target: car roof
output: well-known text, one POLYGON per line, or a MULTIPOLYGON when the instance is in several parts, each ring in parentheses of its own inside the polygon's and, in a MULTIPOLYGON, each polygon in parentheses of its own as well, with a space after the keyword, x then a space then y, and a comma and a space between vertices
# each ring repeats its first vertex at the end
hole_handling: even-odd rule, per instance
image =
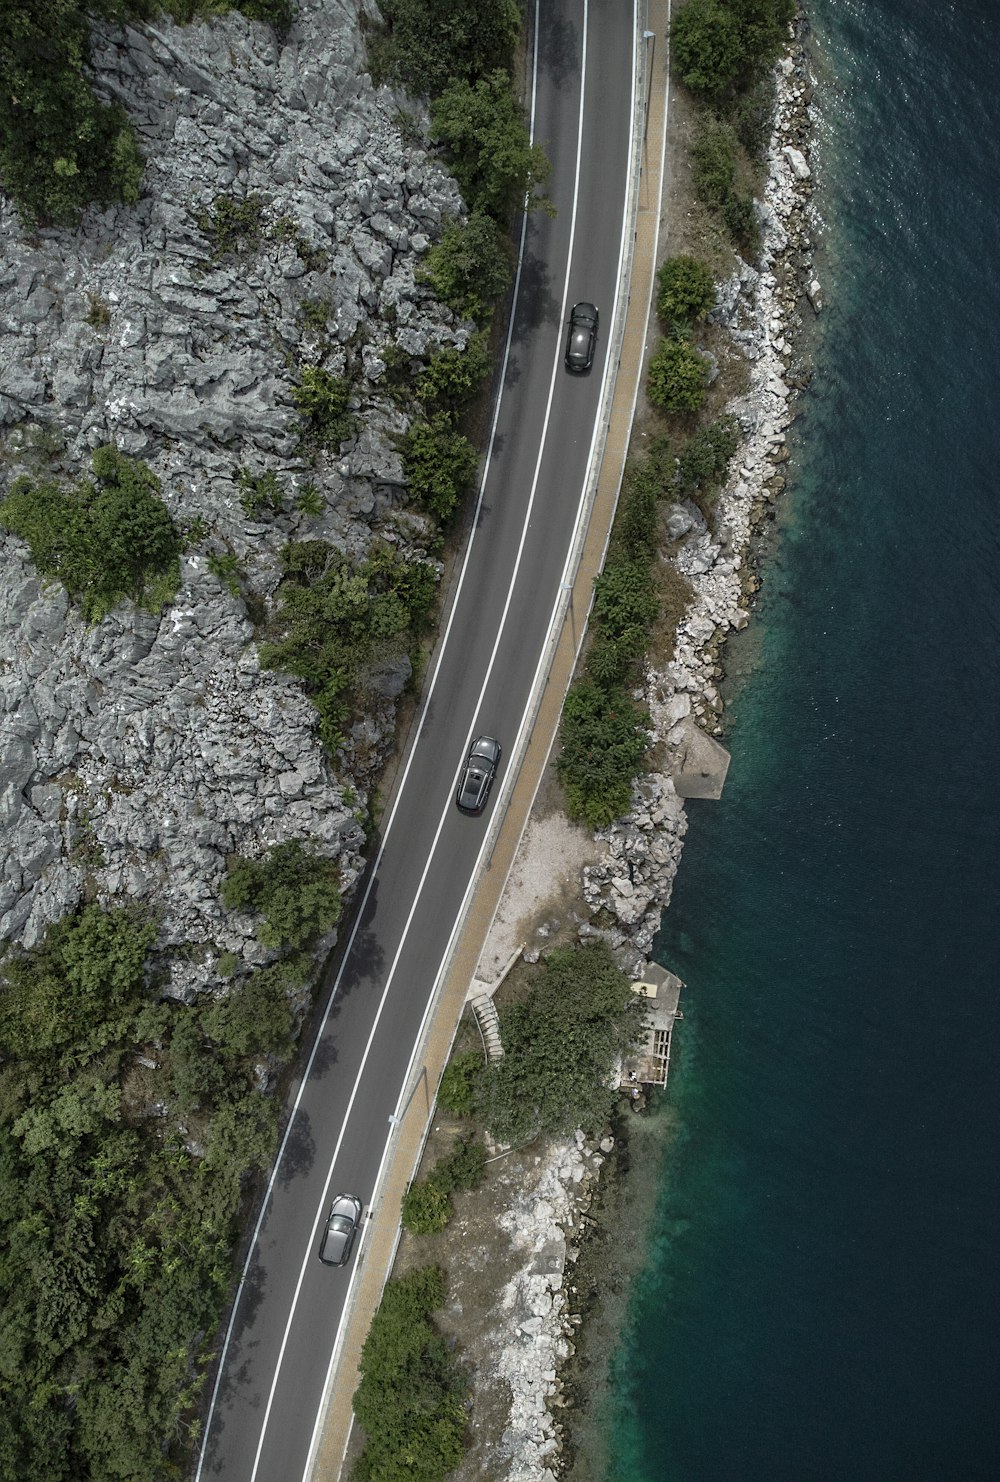
POLYGON ((573 318, 588 319, 596 321, 598 317, 598 309, 593 303, 582 301, 573 306, 572 315, 573 318))

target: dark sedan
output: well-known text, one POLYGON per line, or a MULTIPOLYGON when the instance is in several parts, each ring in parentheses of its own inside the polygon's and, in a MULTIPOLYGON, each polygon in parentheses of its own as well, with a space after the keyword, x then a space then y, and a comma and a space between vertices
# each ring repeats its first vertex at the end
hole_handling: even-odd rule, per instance
POLYGON ((337 1266, 344 1266, 349 1258, 359 1225, 363 1208, 361 1200, 352 1195, 342 1194, 333 1199, 326 1224, 319 1253, 320 1260, 326 1264, 337 1266))
POLYGON ((599 319, 599 312, 595 305, 585 302, 575 304, 570 316, 568 337, 565 362, 567 369, 576 372, 589 371, 593 364, 599 319))
POLYGON ((456 797, 457 806, 463 811, 474 814, 481 812, 486 803, 502 752, 500 744, 496 739, 488 736, 480 736, 473 742, 466 760, 456 797))

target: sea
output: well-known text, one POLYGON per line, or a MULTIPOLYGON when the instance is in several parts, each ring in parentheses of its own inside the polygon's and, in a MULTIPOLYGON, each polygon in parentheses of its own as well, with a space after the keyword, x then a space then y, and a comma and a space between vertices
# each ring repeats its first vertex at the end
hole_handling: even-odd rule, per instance
POLYGON ((603 1421, 606 1482, 990 1482, 1000 1477, 1000 1076, 1000 0, 806 0, 819 82, 818 162, 825 309, 817 325, 811 386, 800 402, 788 491, 763 560, 764 586, 751 629, 729 648, 727 739, 733 759, 723 800, 690 804, 690 833, 657 953, 686 983, 668 1096, 670 1124, 643 1261, 615 1347, 603 1421))

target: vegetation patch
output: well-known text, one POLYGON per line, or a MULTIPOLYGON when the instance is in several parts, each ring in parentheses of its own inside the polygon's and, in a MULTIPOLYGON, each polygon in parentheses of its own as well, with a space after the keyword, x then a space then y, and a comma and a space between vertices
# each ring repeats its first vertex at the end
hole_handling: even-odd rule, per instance
POLYGON ((456 78, 473 82, 499 68, 510 69, 522 21, 520 0, 493 0, 485 7, 480 0, 380 0, 381 25, 361 17, 366 28, 369 62, 376 82, 391 82, 418 96, 440 96, 456 78))
POLYGON ((403 459, 404 471, 411 494, 418 503, 444 523, 448 522, 472 485, 478 463, 476 450, 465 436, 454 429, 451 416, 444 412, 435 412, 429 417, 414 422, 403 440, 403 459))
POLYGON ((651 402, 668 413, 690 414, 698 411, 704 400, 707 385, 708 365, 705 359, 686 338, 663 339, 649 362, 647 377, 647 393, 651 402))
POLYGON ((293 389, 293 399, 302 417, 304 440, 320 447, 336 448, 354 433, 356 421, 349 409, 352 386, 349 378, 336 375, 318 365, 306 365, 301 369, 299 386, 293 389))
MULTIPOLYGON (((508 73, 498 69, 476 82, 455 81, 431 104, 431 134, 434 141, 444 146, 451 167, 470 210, 485 213, 499 223, 506 223, 549 175, 549 163, 540 147, 531 144, 508 73)), ((529 199, 529 208, 543 204, 541 198, 529 199)))
POLYGON ((491 217, 481 211, 473 211, 464 223, 451 223, 446 226, 439 241, 430 249, 418 274, 418 279, 430 286, 439 300, 454 311, 459 318, 471 319, 485 326, 491 317, 495 303, 507 290, 514 262, 514 250, 509 238, 491 217))
POLYGON ((157 613, 173 599, 180 582, 179 558, 183 541, 159 495, 160 483, 148 467, 108 446, 98 449, 92 457, 93 480, 83 480, 69 490, 52 483, 35 483, 27 477, 18 478, 0 508, 0 525, 29 542, 33 562, 43 576, 61 582, 89 621, 98 622, 124 598, 157 613))
POLYGON ((402 1202, 402 1224, 414 1234, 435 1234, 446 1226, 453 1214, 452 1195, 456 1190, 473 1190, 482 1182, 486 1165, 486 1151, 482 1142, 471 1135, 459 1141, 448 1155, 438 1160, 427 1175, 411 1184, 402 1202))
POLYGON ((375 666, 398 663, 425 630, 436 598, 437 570, 429 561, 408 561, 388 544, 376 544, 363 561, 354 566, 338 550, 321 540, 286 545, 281 556, 284 577, 278 592, 278 612, 271 625, 272 636, 260 647, 261 660, 265 667, 286 669, 298 676, 319 713, 319 736, 331 754, 345 744, 342 727, 363 692, 367 676, 375 666))
POLYGON ((229 909, 244 910, 263 918, 257 933, 258 941, 270 948, 302 948, 316 937, 330 930, 340 918, 342 910, 339 868, 335 860, 318 855, 299 840, 290 840, 272 847, 266 856, 255 859, 235 857, 228 862, 227 875, 220 892, 223 902, 229 909))
POLYGON ((294 1020, 289 997, 302 992, 303 969, 292 961, 231 981, 225 997, 188 1006, 160 1000, 147 958, 157 932, 155 922, 134 909, 106 911, 94 904, 50 927, 37 948, 7 953, 0 978, 0 1151, 4 1196, 0 1210, 0 1276, 5 1294, 0 1375, 0 1474, 26 1482, 116 1478, 160 1482, 182 1474, 210 1344, 232 1280, 231 1253, 246 1176, 273 1158, 278 1104, 255 1090, 255 1068, 263 1058, 277 1064, 290 1052, 294 1020))
POLYGON ((406 1478, 416 1482, 438 1482, 461 1461, 464 1449, 466 1374, 433 1320, 434 1313, 444 1306, 446 1292, 444 1273, 437 1267, 422 1267, 387 1283, 360 1356, 360 1382, 353 1399, 355 1415, 365 1434, 366 1445, 351 1474, 356 1482, 379 1482, 406 1478))

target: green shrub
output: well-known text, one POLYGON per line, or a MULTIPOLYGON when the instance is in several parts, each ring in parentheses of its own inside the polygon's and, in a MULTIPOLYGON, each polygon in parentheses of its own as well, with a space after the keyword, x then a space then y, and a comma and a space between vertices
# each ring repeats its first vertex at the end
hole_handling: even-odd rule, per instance
POLYGON ((199 212, 196 217, 198 228, 209 240, 213 260, 220 260, 229 254, 252 253, 260 246, 264 236, 265 199, 256 193, 240 197, 221 193, 214 198, 211 208, 199 212))
POLYGON ((478 462, 476 450, 464 436, 453 429, 450 417, 445 413, 437 412, 427 419, 418 420, 412 425, 403 442, 403 468, 410 492, 416 502, 446 523, 452 516, 473 482, 478 462))
POLYGON ((603 942, 591 946, 557 949, 549 955, 525 998, 500 1013, 505 1056, 490 1066, 486 1086, 486 1121, 495 1139, 519 1144, 540 1134, 565 1135, 579 1127, 593 1135, 608 1122, 618 1093, 612 1073, 619 1058, 638 1042, 643 1030, 642 1016, 627 976, 619 969, 610 948, 603 942))
POLYGON ((75 225, 89 202, 134 204, 138 200, 144 162, 130 120, 121 105, 100 102, 93 92, 88 75, 90 56, 90 15, 93 8, 82 0, 7 0, 4 11, 4 44, 0 52, 0 169, 0 181, 15 201, 25 224, 75 225))
POLYGON ((270 640, 261 646, 260 659, 265 668, 285 668, 297 676, 319 712, 321 740, 331 754, 344 744, 341 727, 350 712, 349 700, 362 694, 367 674, 376 665, 399 661, 425 629, 437 592, 437 570, 428 562, 406 561, 393 546, 376 545, 356 568, 332 546, 319 540, 286 545, 281 555, 284 578, 278 591, 278 612, 272 623, 270 640))
POLYGON ((485 6, 478 0, 382 0, 379 7, 384 23, 382 30, 368 27, 368 45, 370 62, 377 81, 389 81, 403 86, 412 94, 437 96, 457 77, 472 82, 498 68, 510 68, 521 23, 519 0, 492 0, 485 6))
POLYGON ((465 223, 448 223, 438 243, 429 250, 417 277, 432 288, 437 298, 461 318, 472 319, 483 325, 489 320, 495 303, 508 289, 515 256, 511 242, 489 215, 481 211, 473 211, 465 223))
POLYGON ((210 571, 229 591, 235 599, 241 595, 240 577, 244 572, 237 556, 231 552, 211 552, 207 555, 207 564, 210 571))
POLYGON ((702 202, 722 219, 735 245, 750 256, 756 256, 759 251, 760 233, 753 205, 752 185, 744 176, 746 167, 741 165, 737 142, 731 126, 716 120, 708 120, 703 124, 693 149, 695 189, 702 202))
POLYGON ((450 1190, 472 1190, 480 1186, 484 1177, 487 1160, 485 1145, 476 1137, 466 1137, 458 1141, 452 1151, 441 1163, 442 1180, 446 1182, 450 1190))
POLYGON ((411 1183, 402 1201, 401 1220, 404 1227, 412 1233, 418 1235, 434 1234, 443 1230, 450 1220, 453 1211, 449 1192, 439 1180, 429 1179, 411 1183))
POLYGON ((462 410, 478 393, 490 370, 488 343, 485 334, 479 333, 470 337, 464 349, 452 346, 440 350, 434 354, 416 383, 416 394, 420 400, 433 409, 455 414, 462 410))
POLYGON ((439 1482, 460 1463, 464 1451, 466 1375, 432 1321, 433 1312, 445 1304, 445 1278, 440 1269, 426 1266, 387 1283, 362 1351, 359 1367, 360 1381, 353 1399, 354 1412, 365 1434, 365 1448, 351 1476, 358 1482, 385 1482, 405 1478, 412 1482, 439 1482))
POLYGON ((67 491, 54 484, 35 484, 25 476, 17 480, 0 507, 0 524, 28 542, 34 564, 43 576, 61 582, 89 621, 98 622, 124 598, 157 612, 170 603, 180 583, 179 557, 183 541, 159 495, 160 483, 146 465, 128 458, 109 446, 97 450, 91 459, 95 482, 85 480, 67 491))
POLYGON ((483 1069, 482 1057, 475 1051, 469 1051, 454 1058, 446 1067, 442 1075, 437 1098, 439 1105, 446 1111, 461 1118, 472 1115, 476 1107, 479 1086, 483 1069))
POLYGON ((304 435, 307 440, 324 447, 336 447, 354 433, 356 422, 348 409, 352 388, 349 378, 337 376, 319 366, 312 365, 302 367, 299 386, 293 389, 293 399, 304 420, 304 435))
POLYGON ((639 774, 648 745, 648 718, 623 690, 606 690, 587 677, 572 686, 565 701, 560 731, 560 750, 557 763, 570 817, 584 821, 590 829, 602 828, 627 812, 631 804, 632 783, 639 774))
POLYGON ((533 192, 548 178, 550 165, 540 147, 531 144, 508 73, 498 69, 472 85, 464 81, 453 81, 431 106, 432 138, 446 148, 454 174, 470 210, 484 212, 503 225, 528 201, 528 210, 543 203, 533 192))
POLYGON ((694 434, 681 452, 678 462, 678 472, 681 486, 686 492, 720 486, 725 480, 731 461, 739 444, 740 434, 739 425, 735 418, 727 415, 715 419, 709 426, 694 434))
POLYGON ((298 840, 291 840, 272 847, 265 857, 257 859, 235 857, 229 862, 227 875, 219 893, 226 907, 261 915, 263 920, 257 934, 262 944, 271 948, 288 946, 299 948, 334 926, 341 916, 340 873, 336 861, 319 856, 298 840))
POLYGON ((291 958, 258 970, 243 978, 234 979, 225 995, 210 1002, 201 1013, 201 1022, 209 1039, 215 1042, 224 1058, 229 1061, 268 1056, 283 1060, 289 1056, 294 1044, 296 1021, 292 1000, 306 983, 307 969, 301 959, 291 958))
POLYGON ((318 517, 323 514, 326 506, 324 498, 318 487, 310 482, 303 486, 296 500, 296 506, 301 513, 311 517, 318 517))
POLYGON ((693 346, 686 340, 662 340, 648 367, 647 392, 651 402, 669 413, 693 413, 699 409, 704 399, 708 370, 706 362, 693 346))
POLYGON ((239 481, 242 492, 240 499, 241 507, 250 518, 254 519, 265 509, 276 513, 282 510, 284 502, 284 494, 275 472, 272 469, 254 477, 247 469, 239 469, 239 481))
POLYGON ((657 311, 666 328, 688 328, 707 314, 713 307, 715 300, 715 286, 710 269, 702 261, 690 256, 681 255, 667 259, 660 268, 657 277, 657 311))
POLYGON ((785 31, 794 14, 794 0, 690 0, 676 15, 671 26, 671 55, 679 76, 695 94, 711 102, 717 102, 749 88, 773 60, 782 42, 785 31))

